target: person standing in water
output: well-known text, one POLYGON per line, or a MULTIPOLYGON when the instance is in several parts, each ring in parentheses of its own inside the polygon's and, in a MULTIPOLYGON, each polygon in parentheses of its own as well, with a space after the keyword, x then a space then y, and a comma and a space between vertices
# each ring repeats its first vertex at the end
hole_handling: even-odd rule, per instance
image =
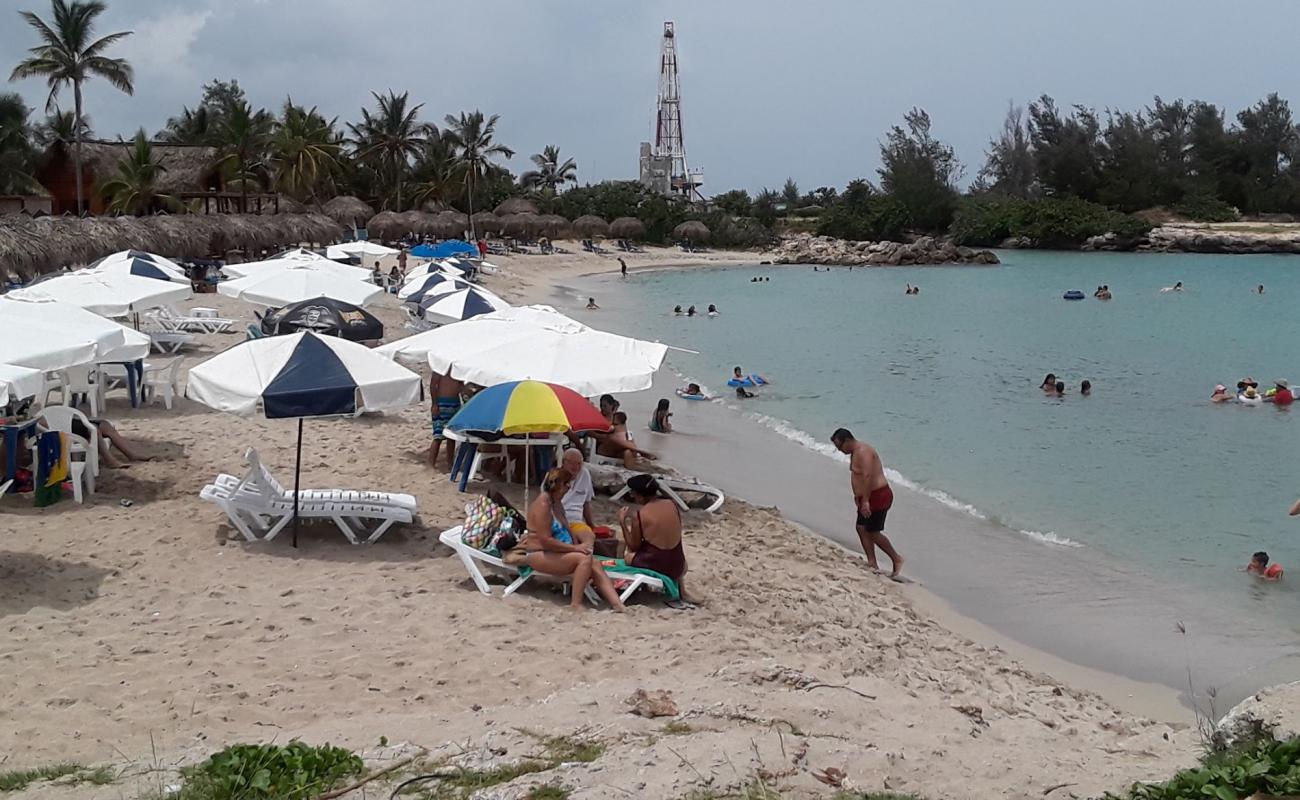
POLYGON ((855 501, 856 529, 870 568, 874 571, 879 571, 876 555, 878 546, 892 561, 891 579, 902 581, 901 572, 904 561, 884 533, 885 521, 893 501, 893 493, 885 475, 882 461, 877 451, 869 444, 856 440, 852 433, 844 428, 839 428, 831 435, 831 441, 839 451, 850 456, 851 486, 855 501))
POLYGON ((626 278, 628 274, 628 268, 623 258, 619 257, 618 260, 620 267, 621 277, 626 278))

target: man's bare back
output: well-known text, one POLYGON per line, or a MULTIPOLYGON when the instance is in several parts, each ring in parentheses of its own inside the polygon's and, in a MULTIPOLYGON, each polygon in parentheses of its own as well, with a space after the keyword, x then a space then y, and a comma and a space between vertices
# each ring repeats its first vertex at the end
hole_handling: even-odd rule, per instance
POLYGON ((884 473, 882 460, 875 448, 865 442, 854 440, 850 461, 851 484, 855 500, 868 497, 873 491, 889 486, 884 473))

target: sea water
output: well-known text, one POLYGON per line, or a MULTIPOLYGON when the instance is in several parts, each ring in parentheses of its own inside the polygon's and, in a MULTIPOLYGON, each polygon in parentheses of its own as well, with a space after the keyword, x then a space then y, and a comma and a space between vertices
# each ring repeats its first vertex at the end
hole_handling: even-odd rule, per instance
MULTIPOLYGON (((1290 652, 1300 636, 1300 594, 1289 585, 1300 578, 1300 522, 1285 513, 1300 493, 1300 407, 1216 405, 1207 400, 1215 384, 1252 376, 1266 389, 1276 379, 1300 379, 1296 313, 1300 292, 1300 257, 1056 253, 1011 250, 993 267, 827 268, 772 266, 669 270, 590 278, 572 288, 581 295, 595 294, 603 309, 584 321, 699 352, 672 351, 669 369, 708 388, 723 411, 832 458, 828 433, 842 425, 878 447, 895 483, 908 487, 1032 556, 1032 582, 1070 585, 1069 603, 1105 600, 1079 597, 1093 587, 1109 595, 1193 598, 1218 638, 1221 681, 1290 652), (1294 570, 1283 584, 1264 587, 1237 571, 1257 549, 1294 570), (734 365, 772 380, 754 399, 738 400, 726 383, 734 365), (1047 396, 1037 388, 1049 371, 1068 385, 1064 397, 1047 396), (1091 297, 1098 285, 1109 284, 1115 299, 1104 302, 1091 297), (676 305, 697 307, 695 318, 672 314, 676 305), (1113 567, 1125 576, 1119 583, 1098 576, 1113 567), (1072 303, 1061 298, 1071 288, 1089 297, 1072 303), (1079 393, 1084 379, 1093 383, 1091 396, 1079 393), (906 284, 920 286, 919 295, 904 295, 906 284), (1181 280, 1184 292, 1160 292, 1181 280), (715 318, 703 313, 710 303, 721 310, 715 318)), ((911 548, 908 568, 934 585, 925 564, 941 560, 911 548)), ((1002 590, 995 576, 977 592, 984 600, 1002 590)), ((1138 671, 1138 677, 1170 680, 1176 671, 1138 671)), ((1152 606, 1142 601, 1119 613, 1130 616, 1152 606)), ((1025 601, 1011 592, 1004 600, 1008 608, 1025 601)))

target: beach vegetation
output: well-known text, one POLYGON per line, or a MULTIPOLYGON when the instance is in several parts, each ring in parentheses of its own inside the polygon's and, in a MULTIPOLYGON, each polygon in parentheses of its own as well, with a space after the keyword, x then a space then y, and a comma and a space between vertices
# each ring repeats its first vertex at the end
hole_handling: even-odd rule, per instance
POLYGON ((250 190, 257 192, 268 183, 270 167, 267 157, 267 149, 275 124, 274 117, 264 109, 254 109, 247 101, 241 100, 232 105, 222 117, 212 136, 212 143, 217 148, 218 156, 215 166, 223 172, 228 187, 236 187, 245 198, 250 190))
POLYGON ((167 169, 155 160, 151 144, 144 130, 140 129, 134 138, 129 154, 118 161, 115 173, 98 188, 108 200, 109 210, 114 213, 139 215, 159 210, 174 211, 183 207, 178 198, 163 191, 160 187, 160 180, 167 169))
POLYGON ((305 800, 327 792, 346 778, 359 775, 364 771, 364 761, 349 750, 328 745, 314 746, 295 740, 286 745, 264 744, 238 744, 227 747, 198 765, 181 769, 182 785, 173 797, 177 800, 305 800))
POLYGON ((339 172, 343 146, 343 136, 336 129, 337 119, 326 120, 316 107, 307 108, 293 103, 292 98, 287 98, 269 141, 269 158, 276 187, 283 193, 300 200, 317 202, 326 186, 339 172))
POLYGON ((35 149, 33 145, 34 131, 29 122, 30 110, 17 93, 0 93, 0 194, 25 194, 39 189, 33 174, 35 167, 35 149))
POLYGON ((1181 771, 1165 783, 1135 783, 1125 794, 1105 794, 1106 800, 1183 800, 1187 798, 1212 798, 1216 800, 1238 800, 1259 796, 1287 797, 1300 796, 1300 738, 1281 742, 1268 738, 1219 753, 1207 755, 1198 766, 1181 771))
POLYGON ((435 133, 429 124, 419 121, 419 113, 424 104, 411 105, 408 92, 397 93, 390 90, 386 95, 371 93, 377 105, 374 110, 362 108, 362 121, 349 124, 354 156, 361 167, 369 171, 373 177, 372 190, 382 209, 401 210, 403 206, 403 190, 411 168, 412 161, 419 156, 429 137, 435 133))
POLYGON ((523 188, 548 191, 554 194, 566 183, 576 183, 577 164, 573 158, 562 159, 557 145, 546 145, 541 153, 533 154, 530 158, 536 168, 520 174, 519 183, 523 188))
POLYGON ((85 141, 93 138, 92 122, 90 116, 83 113, 80 124, 77 124, 74 112, 56 107, 48 112, 44 121, 34 127, 33 134, 33 143, 42 148, 46 148, 56 143, 72 143, 78 134, 76 129, 80 128, 80 135, 85 141))
POLYGON ((526 796, 527 800, 566 800, 572 795, 572 788, 558 784, 546 784, 532 788, 526 796))
POLYGON ((29 769, 19 769, 0 772, 0 792, 11 792, 20 791, 35 783, 50 782, 56 781, 65 785, 89 784, 94 785, 111 785, 118 778, 114 771, 106 767, 94 767, 72 762, 62 762, 55 764, 29 769))
POLYGON ((1138 217, 1117 212, 1103 205, 1074 198, 1023 199, 991 196, 962 199, 952 222, 951 233, 956 244, 971 246, 997 246, 1008 238, 1028 240, 1030 247, 1076 247, 1090 237, 1112 233, 1122 239, 1136 239, 1151 229, 1152 224, 1138 217))
POLYGON ((21 11, 20 15, 37 34, 38 44, 29 49, 29 55, 13 67, 10 81, 32 78, 44 78, 49 89, 46 106, 47 111, 54 108, 61 89, 71 88, 73 95, 74 170, 78 210, 84 208, 84 191, 82 169, 82 151, 83 85, 92 78, 99 77, 129 96, 134 91, 132 66, 124 59, 107 56, 107 51, 116 43, 131 35, 130 31, 116 32, 98 38, 94 36, 97 19, 108 7, 98 0, 51 0, 51 15, 48 21, 30 11, 21 11))
POLYGON ((1173 208, 1174 213, 1190 221, 1212 223, 1234 222, 1240 218, 1240 214, 1236 208, 1212 196, 1204 194, 1194 194, 1186 197, 1173 208))
POLYGON ((958 199, 957 182, 963 174, 963 168, 952 147, 933 136, 931 118, 924 109, 914 108, 905 114, 903 125, 895 125, 887 132, 885 141, 879 146, 882 166, 878 169, 881 190, 906 212, 909 227, 927 231, 943 231, 951 223, 958 199))
MULTIPOLYGON (((471 217, 474 213, 474 192, 477 183, 482 183, 496 166, 493 160, 499 157, 508 159, 514 157, 514 150, 496 141, 496 126, 499 121, 499 115, 486 116, 479 109, 472 112, 461 112, 458 116, 448 115, 444 118, 446 127, 441 135, 449 142, 455 161, 466 180, 466 211, 471 217)), ((483 203, 481 197, 480 207, 490 207, 483 203)))

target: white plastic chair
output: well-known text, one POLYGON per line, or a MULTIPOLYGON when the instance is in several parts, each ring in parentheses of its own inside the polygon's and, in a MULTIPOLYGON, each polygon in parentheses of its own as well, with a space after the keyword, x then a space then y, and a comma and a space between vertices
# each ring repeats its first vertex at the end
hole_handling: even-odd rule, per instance
POLYGON ((69 393, 66 387, 62 374, 58 371, 50 371, 44 373, 44 386, 42 392, 42 405, 49 405, 49 397, 56 389, 60 394, 60 403, 66 405, 69 401, 69 393))
POLYGON ((64 405, 71 406, 76 395, 82 395, 90 408, 92 417, 99 417, 102 398, 102 385, 96 384, 92 379, 96 371, 95 365, 81 365, 61 370, 60 375, 63 386, 64 405))
POLYGON ((69 434, 73 442, 72 454, 84 453, 85 462, 90 466, 88 484, 89 492, 94 493, 94 480, 100 473, 100 444, 101 438, 97 426, 80 411, 70 406, 46 406, 37 415, 46 429, 69 434), (73 420, 79 421, 90 434, 89 440, 75 434, 72 425, 73 420))
POLYGON ((175 397, 180 394, 178 381, 180 368, 185 359, 179 356, 166 365, 147 365, 144 371, 140 390, 143 401, 152 403, 161 397, 167 410, 172 410, 175 397))

